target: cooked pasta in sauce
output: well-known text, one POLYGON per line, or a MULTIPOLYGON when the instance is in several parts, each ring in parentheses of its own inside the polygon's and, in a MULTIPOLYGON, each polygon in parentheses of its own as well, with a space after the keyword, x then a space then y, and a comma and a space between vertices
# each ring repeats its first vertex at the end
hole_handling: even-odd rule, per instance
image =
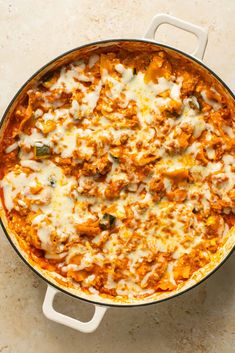
POLYGON ((234 152, 235 132, 232 107, 228 105, 227 98, 184 59, 177 59, 162 50, 155 53, 121 50, 111 52, 92 54, 66 65, 45 76, 27 92, 27 96, 18 104, 5 130, 1 153, 1 195, 7 217, 9 227, 34 263, 56 275, 56 280, 62 285, 112 298, 144 298, 160 292, 170 292, 191 278, 194 272, 206 266, 224 243, 224 238, 235 222, 235 173, 234 152))

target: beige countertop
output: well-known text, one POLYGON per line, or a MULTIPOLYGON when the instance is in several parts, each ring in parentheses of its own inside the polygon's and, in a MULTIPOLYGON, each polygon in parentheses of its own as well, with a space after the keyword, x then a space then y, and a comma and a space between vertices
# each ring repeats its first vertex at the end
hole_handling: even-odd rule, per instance
MULTIPOLYGON (((151 353, 233 353, 235 348, 235 259, 234 255, 207 281, 195 289, 175 299, 156 305, 146 307, 129 309, 109 309, 96 333, 86 335, 47 320, 42 314, 42 304, 46 288, 46 284, 24 265, 1 232, 0 237, 0 353, 9 353, 48 352, 53 353, 76 352, 89 353, 118 353, 122 352, 151 353)), ((235 47, 235 2, 231 0, 129 0, 104 0, 100 1, 88 0, 11 0, 0 0, 0 114, 2 114, 11 98, 24 82, 32 73, 54 57, 65 51, 87 42, 106 38, 141 37, 148 26, 153 15, 162 12, 177 16, 209 29, 209 41, 204 61, 235 90, 235 71, 234 67, 235 47)), ((92 312, 92 306, 61 294, 56 303, 56 307, 63 312, 86 320, 92 312)), ((194 39, 188 34, 162 26, 157 37, 166 42, 186 50, 195 44, 194 39)))

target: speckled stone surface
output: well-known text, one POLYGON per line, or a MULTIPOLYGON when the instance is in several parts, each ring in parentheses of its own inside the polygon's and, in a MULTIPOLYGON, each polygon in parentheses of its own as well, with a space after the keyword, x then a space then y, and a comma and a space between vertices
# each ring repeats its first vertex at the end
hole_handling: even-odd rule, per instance
MULTIPOLYGON (((156 305, 146 307, 129 309, 110 309, 105 316, 101 325, 95 333, 86 335, 50 321, 43 316, 42 303, 47 285, 33 273, 28 267, 23 264, 1 232, 0 237, 0 353, 36 353, 40 352, 61 353, 67 352, 98 353, 119 353, 123 352, 148 353, 229 353, 235 352, 235 259, 234 255, 208 280, 195 289, 175 299, 156 305)), ((231 88, 235 90, 235 71, 234 67, 235 47, 235 2, 231 0, 141 0, 104 0, 100 1, 84 0, 36 0, 18 0, 12 1, 0 0, 0 114, 2 114, 11 98, 29 76, 36 70, 54 57, 65 51, 90 41, 107 38, 142 37, 153 15, 162 12, 177 16, 202 26, 209 28, 209 41, 204 61, 224 79, 231 88)), ((63 295, 56 300, 56 308, 62 312, 86 320, 92 315, 93 306, 63 295)), ((192 50, 195 43, 194 38, 187 34, 162 26, 157 37, 163 41, 187 50, 192 50)))

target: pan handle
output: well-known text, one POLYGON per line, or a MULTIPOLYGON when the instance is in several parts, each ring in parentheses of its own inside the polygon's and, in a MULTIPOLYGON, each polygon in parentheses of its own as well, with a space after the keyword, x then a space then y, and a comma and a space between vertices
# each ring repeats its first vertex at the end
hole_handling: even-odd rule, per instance
POLYGON ((43 305, 43 312, 46 317, 51 320, 69 327, 84 333, 90 333, 96 330, 101 322, 103 317, 105 313, 108 308, 103 306, 95 305, 95 311, 93 316, 91 320, 87 322, 83 322, 58 312, 53 307, 53 302, 56 294, 61 293, 60 291, 49 285, 48 285, 43 305))
POLYGON ((149 27, 144 36, 144 38, 154 39, 155 38, 155 34, 159 26, 163 24, 168 24, 179 28, 185 31, 189 32, 193 34, 197 37, 198 40, 197 47, 192 54, 194 56, 201 60, 203 59, 204 53, 207 45, 208 37, 208 30, 199 26, 193 24, 167 14, 159 14, 154 17, 153 18, 151 23, 149 27))

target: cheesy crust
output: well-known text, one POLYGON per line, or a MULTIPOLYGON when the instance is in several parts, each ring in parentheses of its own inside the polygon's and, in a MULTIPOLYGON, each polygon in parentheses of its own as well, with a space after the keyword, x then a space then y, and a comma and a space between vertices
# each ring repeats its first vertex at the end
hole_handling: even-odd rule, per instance
POLYGON ((164 50, 154 52, 144 51, 124 51, 99 52, 84 56, 46 75, 29 90, 12 114, 5 130, 0 153, 1 195, 9 228, 15 235, 32 262, 49 271, 60 284, 92 294, 125 300, 145 298, 158 293, 171 292, 190 279, 194 273, 207 265, 224 244, 227 234, 235 224, 235 179, 234 146, 235 138, 234 110, 221 90, 190 65, 185 58, 177 59, 164 50))

